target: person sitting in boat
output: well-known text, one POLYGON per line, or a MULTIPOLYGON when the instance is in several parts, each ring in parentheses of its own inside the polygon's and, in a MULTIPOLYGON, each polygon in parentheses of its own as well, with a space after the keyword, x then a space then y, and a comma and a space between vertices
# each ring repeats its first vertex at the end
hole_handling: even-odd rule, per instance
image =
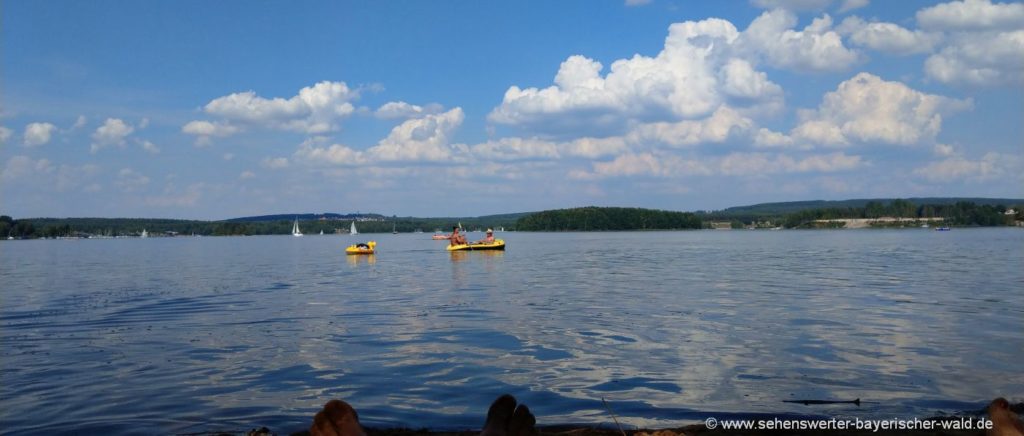
POLYGON ((454 226, 452 233, 449 238, 450 242, 450 245, 454 246, 455 245, 462 245, 467 244, 466 238, 461 234, 460 235, 458 226, 454 226))
POLYGON ((357 245, 356 243, 356 247, 362 249, 368 249, 371 247, 366 243, 358 243, 357 245))
POLYGON ((474 242, 477 244, 490 244, 494 242, 495 240, 493 233, 493 230, 489 228, 489 229, 486 230, 486 236, 484 239, 474 242))

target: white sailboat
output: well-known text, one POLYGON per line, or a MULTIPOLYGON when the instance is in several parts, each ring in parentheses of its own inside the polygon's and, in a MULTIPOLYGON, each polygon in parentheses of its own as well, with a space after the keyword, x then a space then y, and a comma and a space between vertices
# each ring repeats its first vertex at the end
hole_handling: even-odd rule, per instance
POLYGON ((300 237, 303 236, 299 228, 298 222, 297 218, 296 218, 293 225, 292 235, 296 237, 300 237))
POLYGON ((141 238, 146 238, 148 237, 148 233, 144 228, 142 232, 140 235, 141 238))
POLYGON ((358 234, 358 232, 356 228, 355 221, 353 221, 350 228, 350 234, 354 235, 357 234, 358 234))
POLYGON ((322 235, 320 236, 324 235, 323 229, 322 231, 321 229, 319 235, 322 235))

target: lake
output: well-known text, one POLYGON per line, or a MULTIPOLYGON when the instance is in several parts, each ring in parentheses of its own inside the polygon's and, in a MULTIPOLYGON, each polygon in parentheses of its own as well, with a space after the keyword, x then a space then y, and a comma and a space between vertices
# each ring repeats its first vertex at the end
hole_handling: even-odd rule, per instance
POLYGON ((784 415, 880 418, 921 417, 982 409, 994 396, 1024 397, 1024 232, 1019 228, 953 230, 717 231, 576 233, 499 233, 508 251, 449 253, 428 234, 234 237, 11 241, 0 242, 0 426, 2 433, 187 433, 267 426, 281 434, 307 428, 314 414, 329 398, 344 398, 356 407, 364 425, 457 428, 482 427, 488 404, 501 393, 510 393, 531 407, 540 424, 572 423, 611 424, 603 398, 621 422, 634 426, 665 426, 702 421, 707 417, 784 415), (372 257, 345 256, 343 248, 353 242, 376 239, 379 253, 372 257), (855 400, 864 403, 808 406, 783 400, 855 400))

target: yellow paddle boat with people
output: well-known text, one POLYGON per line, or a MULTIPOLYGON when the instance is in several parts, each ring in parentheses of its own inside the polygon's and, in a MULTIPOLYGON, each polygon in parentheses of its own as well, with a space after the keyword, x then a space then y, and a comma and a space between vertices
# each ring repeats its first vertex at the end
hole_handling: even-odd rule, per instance
POLYGON ((369 242, 356 244, 351 245, 345 249, 346 255, 358 255, 369 254, 371 255, 375 253, 376 241, 370 241, 369 242))
POLYGON ((449 245, 446 249, 449 251, 465 251, 488 250, 505 250, 505 242, 501 239, 496 239, 491 242, 479 242, 455 245, 449 245))
MULTIPOLYGON (((496 250, 505 250, 505 244, 504 240, 494 238, 492 229, 487 229, 486 234, 486 238, 482 240, 474 242, 466 242, 464 237, 461 239, 461 243, 450 245, 447 248, 448 252, 461 251, 496 250)), ((453 231, 453 235, 458 233, 453 231)))

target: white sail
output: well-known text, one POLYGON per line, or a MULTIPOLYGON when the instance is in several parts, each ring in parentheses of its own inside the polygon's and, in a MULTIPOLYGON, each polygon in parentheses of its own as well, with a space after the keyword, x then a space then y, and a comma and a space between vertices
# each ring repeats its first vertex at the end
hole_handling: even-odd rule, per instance
POLYGON ((293 225, 292 235, 296 237, 304 236, 303 235, 299 228, 298 222, 297 218, 296 218, 293 225))
POLYGON ((353 221, 351 225, 350 232, 352 235, 358 234, 358 232, 356 228, 355 221, 353 221))
POLYGON ((146 238, 148 237, 148 233, 144 228, 140 236, 142 238, 146 238))

